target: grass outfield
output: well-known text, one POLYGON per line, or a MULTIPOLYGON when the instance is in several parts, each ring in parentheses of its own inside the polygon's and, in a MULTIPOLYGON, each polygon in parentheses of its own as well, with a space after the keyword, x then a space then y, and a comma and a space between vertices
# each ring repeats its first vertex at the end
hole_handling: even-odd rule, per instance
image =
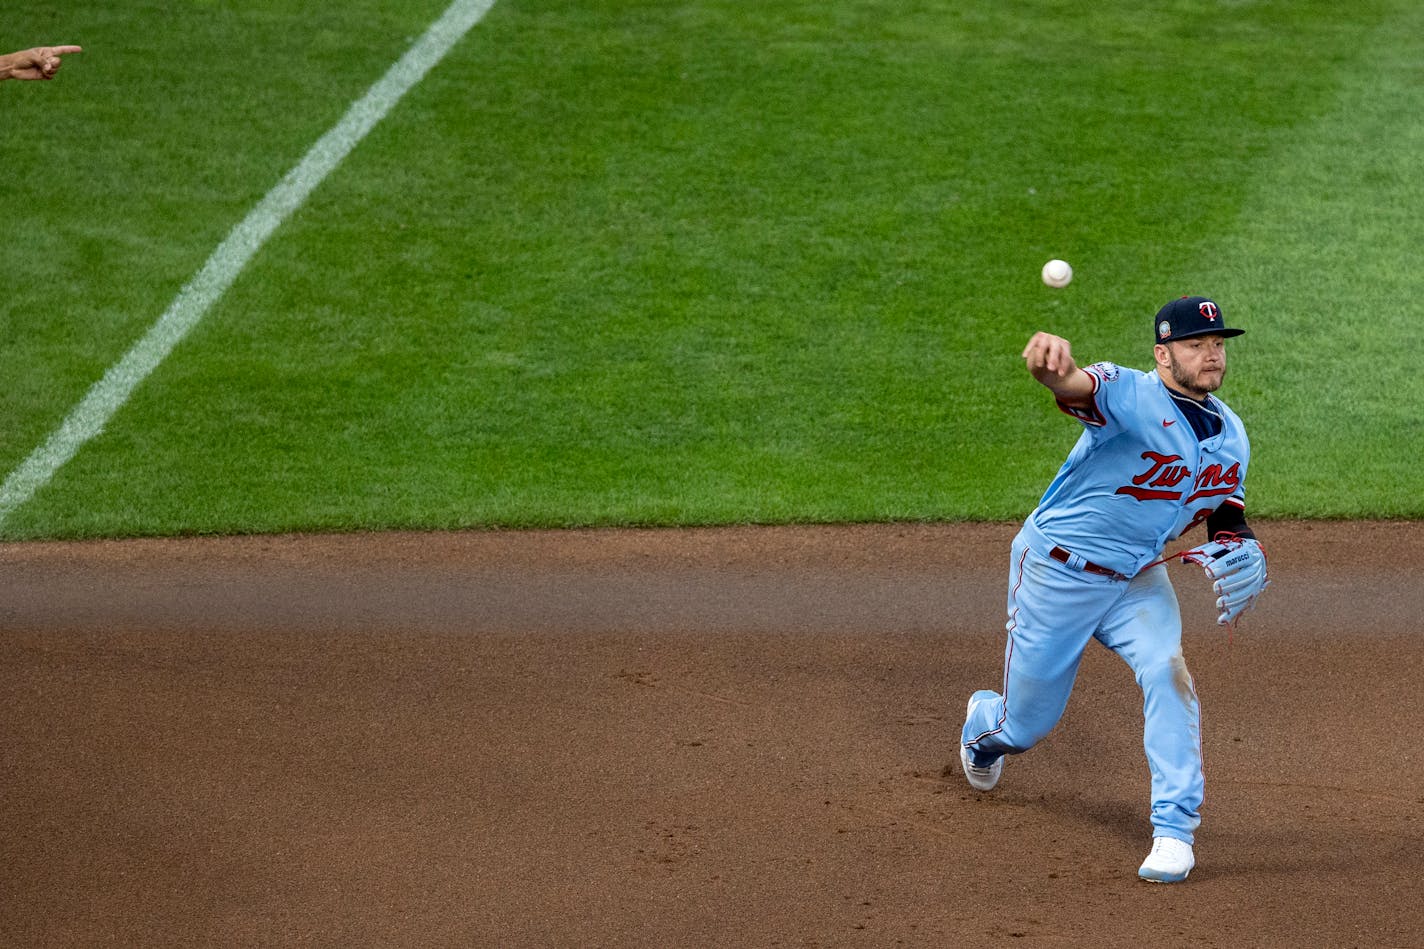
MULTIPOLYGON (((1036 328, 1068 335, 1082 359, 1149 365, 1151 313, 1179 293, 1210 293, 1248 334, 1233 343, 1225 397, 1248 422, 1254 449, 1247 503, 1255 516, 1424 516, 1422 380, 1406 352, 1420 322, 1424 128, 1424 9, 1410 2, 1092 2, 543 2, 502 0, 327 179, 93 442, 0 526, 9 538, 350 529, 1019 518, 1031 508, 1078 433, 1024 372, 1017 353, 1036 328), (1038 282, 1039 265, 1057 255, 1074 263, 1076 281, 1056 292, 1038 282)), ((10 48, 57 41, 85 45, 52 83, 0 83, 0 200, 11 235, 0 263, 0 470, 14 471, 169 304, 227 233, 444 9, 443 2, 206 2, 6 10, 0 32, 10 48)))

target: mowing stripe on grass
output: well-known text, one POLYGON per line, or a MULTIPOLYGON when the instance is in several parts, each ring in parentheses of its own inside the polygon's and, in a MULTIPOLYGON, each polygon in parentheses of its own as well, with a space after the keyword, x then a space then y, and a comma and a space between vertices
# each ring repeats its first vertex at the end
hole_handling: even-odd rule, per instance
POLYGON ((13 511, 46 485, 86 442, 98 435, 144 379, 153 372, 233 282, 268 238, 409 90, 420 81, 489 10, 496 0, 455 0, 409 50, 376 82, 224 239, 194 278, 181 289, 169 308, 137 343, 96 383, 50 436, 0 485, 0 527, 13 511))

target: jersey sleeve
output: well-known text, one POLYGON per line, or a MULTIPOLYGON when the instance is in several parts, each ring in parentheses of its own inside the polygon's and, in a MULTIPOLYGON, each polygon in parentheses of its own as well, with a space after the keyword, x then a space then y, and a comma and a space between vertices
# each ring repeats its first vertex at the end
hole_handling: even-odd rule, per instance
POLYGON ((1081 369, 1093 382, 1093 391, 1090 403, 1086 407, 1070 406, 1058 400, 1057 405, 1065 413, 1079 420, 1088 430, 1096 432, 1112 432, 1121 425, 1118 420, 1122 418, 1124 405, 1134 399, 1133 387, 1125 380, 1122 368, 1110 362, 1100 362, 1081 369))

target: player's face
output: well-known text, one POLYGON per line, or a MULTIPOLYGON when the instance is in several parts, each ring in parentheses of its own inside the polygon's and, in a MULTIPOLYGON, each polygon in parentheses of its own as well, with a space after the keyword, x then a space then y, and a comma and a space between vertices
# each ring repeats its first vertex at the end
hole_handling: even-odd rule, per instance
POLYGON ((1226 365, 1225 342, 1223 337, 1218 335, 1206 335, 1187 339, 1160 346, 1166 353, 1165 366, 1159 355, 1159 365, 1168 370, 1177 388, 1198 399, 1220 388, 1224 379, 1226 365))

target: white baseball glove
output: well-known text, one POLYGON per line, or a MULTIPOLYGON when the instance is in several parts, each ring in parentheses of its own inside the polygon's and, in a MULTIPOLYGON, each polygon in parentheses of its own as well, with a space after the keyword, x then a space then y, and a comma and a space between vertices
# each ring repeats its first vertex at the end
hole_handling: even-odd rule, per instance
POLYGON ((1180 559, 1202 566, 1208 578, 1213 581, 1213 590, 1218 596, 1216 606, 1219 611, 1218 625, 1228 625, 1253 606, 1257 598, 1269 583, 1265 550, 1256 540, 1223 533, 1215 540, 1183 552, 1180 559))

